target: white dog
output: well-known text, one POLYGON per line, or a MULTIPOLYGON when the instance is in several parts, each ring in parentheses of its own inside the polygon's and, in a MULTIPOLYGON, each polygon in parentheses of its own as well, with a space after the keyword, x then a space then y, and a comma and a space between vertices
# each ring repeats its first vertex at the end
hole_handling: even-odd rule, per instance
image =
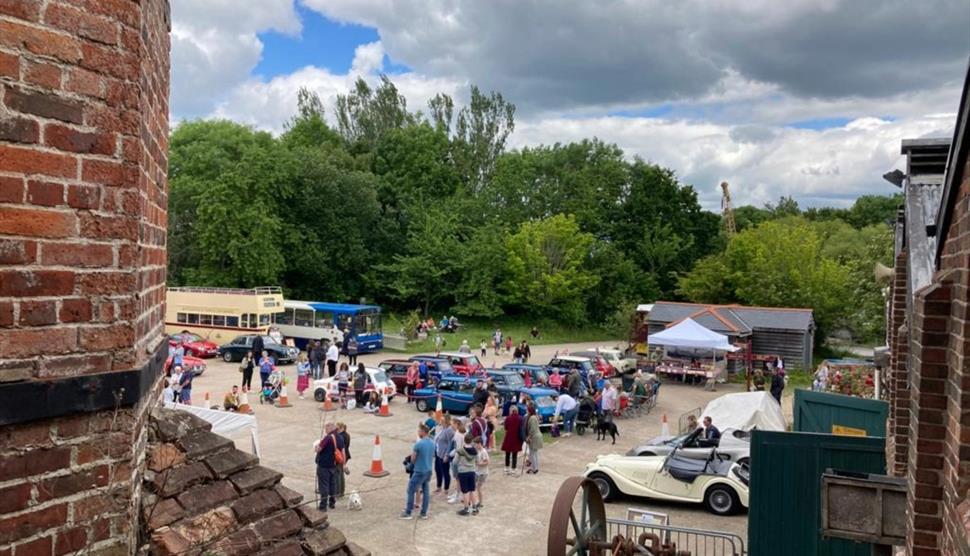
POLYGON ((359 493, 356 489, 352 491, 348 497, 348 510, 362 510, 362 501, 359 493))

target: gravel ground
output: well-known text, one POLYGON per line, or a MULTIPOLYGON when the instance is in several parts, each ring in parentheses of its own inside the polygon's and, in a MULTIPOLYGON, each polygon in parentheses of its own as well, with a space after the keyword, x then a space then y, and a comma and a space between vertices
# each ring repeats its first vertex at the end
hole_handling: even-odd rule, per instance
MULTIPOLYGON (((429 521, 403 521, 396 519, 404 504, 406 477, 401 462, 410 451, 421 414, 398 397, 390 404, 392 418, 378 418, 359 410, 324 413, 312 399, 296 399, 294 365, 282 367, 291 380, 290 409, 259 405, 256 396, 252 400, 257 418, 262 463, 285 474, 283 482, 309 499, 314 497, 313 442, 319 437, 324 419, 345 422, 352 437, 350 475, 347 479, 347 491, 359 490, 363 500, 363 511, 349 511, 342 503, 330 516, 331 523, 354 541, 379 555, 442 555, 460 553, 501 554, 544 555, 547 530, 553 499, 564 478, 579 474, 597 454, 620 453, 660 433, 662 415, 666 414, 673 430, 678 416, 724 393, 740 390, 740 385, 721 385, 715 394, 700 387, 664 383, 657 407, 649 414, 638 418, 617 420, 620 434, 615 445, 595 441, 595 435, 574 436, 547 443, 541 454, 541 471, 538 475, 504 476, 500 452, 493 456, 492 472, 484 493, 484 508, 478 516, 464 517, 456 515, 457 506, 446 504, 442 496, 433 497, 429 521), (383 446, 383 462, 390 475, 380 479, 365 478, 361 473, 369 468, 375 434, 380 434, 383 446)), ((628 498, 606 505, 609 517, 625 517, 627 508, 634 507, 669 513, 672 525, 730 532, 746 538, 747 514, 719 518, 696 506, 628 498)), ((237 365, 210 358, 206 374, 195 381, 194 397, 201 401, 206 391, 218 402, 231 385, 240 381, 237 365)), ((565 347, 552 345, 533 347, 533 362, 545 362, 565 347)), ((360 361, 370 365, 398 355, 390 352, 361 356, 360 361)), ((486 357, 486 365, 508 363, 509 356, 486 357)), ((251 447, 245 435, 234 439, 242 450, 251 447)), ((570 352, 599 345, 597 343, 569 345, 570 352)))

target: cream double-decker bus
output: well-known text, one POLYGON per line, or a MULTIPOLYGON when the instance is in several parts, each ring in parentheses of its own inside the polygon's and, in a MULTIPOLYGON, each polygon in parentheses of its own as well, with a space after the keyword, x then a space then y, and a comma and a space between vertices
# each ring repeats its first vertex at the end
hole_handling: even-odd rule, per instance
POLYGON ((207 287, 167 287, 165 327, 168 334, 175 334, 187 331, 215 343, 228 342, 242 334, 266 334, 271 326, 274 315, 284 310, 284 302, 281 287, 272 286, 246 289, 207 287))

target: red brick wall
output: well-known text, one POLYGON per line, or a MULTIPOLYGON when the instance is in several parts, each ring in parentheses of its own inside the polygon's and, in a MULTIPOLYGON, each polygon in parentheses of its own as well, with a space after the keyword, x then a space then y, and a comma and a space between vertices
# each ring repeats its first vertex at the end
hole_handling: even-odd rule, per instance
POLYGON ((940 270, 950 284, 951 296, 948 318, 949 323, 947 348, 944 355, 948 372, 946 376, 945 434, 942 453, 943 519, 942 554, 970 553, 970 541, 968 533, 970 526, 970 431, 970 160, 963 168, 947 238, 942 251, 940 270))
MULTIPOLYGON (((43 380, 132 369, 144 365, 163 340, 167 180, 169 23, 168 0, 0 0, 0 386, 16 381, 43 380)), ((87 546, 89 554, 128 554, 134 543, 131 532, 138 528, 136 507, 145 442, 144 423, 158 396, 151 395, 137 406, 44 420, 0 428, 0 555, 59 554, 87 546)))

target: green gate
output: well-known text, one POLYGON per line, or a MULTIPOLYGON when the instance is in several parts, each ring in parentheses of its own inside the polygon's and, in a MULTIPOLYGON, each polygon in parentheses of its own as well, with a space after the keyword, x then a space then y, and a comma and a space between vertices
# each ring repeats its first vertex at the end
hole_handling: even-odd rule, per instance
POLYGON ((860 398, 846 395, 798 389, 794 393, 794 423, 793 430, 800 432, 813 432, 852 436, 885 437, 886 422, 888 411, 888 404, 884 401, 860 398))
POLYGON ((842 436, 796 432, 779 432, 754 430, 751 439, 751 494, 748 527, 749 555, 754 556, 773 556, 783 554, 787 556, 871 556, 871 545, 840 539, 823 539, 820 534, 821 475, 828 468, 848 471, 885 474, 884 438, 842 436))

